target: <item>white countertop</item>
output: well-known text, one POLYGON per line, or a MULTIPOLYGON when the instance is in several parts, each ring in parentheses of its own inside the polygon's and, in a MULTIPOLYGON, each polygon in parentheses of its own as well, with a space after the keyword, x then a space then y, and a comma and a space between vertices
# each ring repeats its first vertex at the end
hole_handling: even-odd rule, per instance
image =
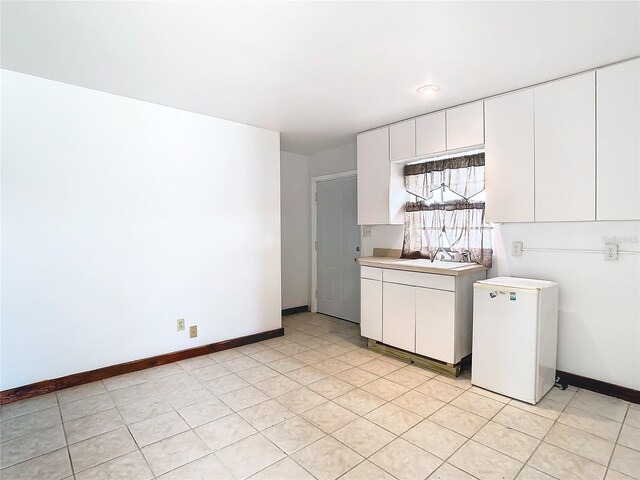
POLYGON ((379 256, 370 256, 368 257, 362 257, 358 258, 358 262, 363 266, 409 271, 424 273, 429 273, 453 276, 460 276, 472 273, 486 271, 486 267, 478 264, 435 261, 433 263, 428 259, 407 259, 379 256))

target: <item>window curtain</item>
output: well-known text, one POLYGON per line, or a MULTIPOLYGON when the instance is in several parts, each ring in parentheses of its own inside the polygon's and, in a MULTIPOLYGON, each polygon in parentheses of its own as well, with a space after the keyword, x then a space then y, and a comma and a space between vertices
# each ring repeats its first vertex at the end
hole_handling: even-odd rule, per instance
POLYGON ((491 268, 492 261, 491 232, 485 221, 485 203, 468 200, 484 190, 484 153, 471 155, 405 166, 405 182, 407 191, 421 199, 415 202, 407 202, 405 212, 405 225, 402 258, 432 258, 439 247, 447 247, 456 252, 469 252, 473 261, 491 268), (460 198, 454 201, 438 202, 438 196, 433 194, 444 185, 460 198))

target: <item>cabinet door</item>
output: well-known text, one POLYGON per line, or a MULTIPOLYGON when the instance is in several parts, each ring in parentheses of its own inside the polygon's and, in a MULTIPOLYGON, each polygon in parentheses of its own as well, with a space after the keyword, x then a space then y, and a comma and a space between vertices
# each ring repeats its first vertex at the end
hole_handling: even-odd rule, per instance
POLYGON ((382 341, 386 344, 415 353, 415 287, 383 282, 383 330, 382 341))
POLYGON ((528 89, 485 101, 485 174, 486 196, 486 218, 488 222, 534 222, 534 100, 533 89, 528 89))
POLYGON ((362 225, 383 224, 389 224, 389 177, 390 173, 389 156, 389 133, 388 126, 374 130, 360 134, 357 138, 357 173, 358 195, 358 224, 362 225))
POLYGON ((471 146, 479 145, 484 143, 484 101, 477 102, 446 110, 446 126, 447 150, 451 150, 471 146))
POLYGON ((383 324, 382 317, 382 306, 383 302, 382 291, 382 281, 361 278, 361 336, 382 342, 382 328, 383 324))
POLYGON ((535 104, 535 221, 595 221, 595 72, 589 72, 534 88, 535 104))
POLYGON ((414 119, 409 120, 394 124, 389 126, 390 156, 390 161, 396 161, 411 158, 416 156, 416 150, 415 146, 416 138, 416 124, 414 119))
POLYGON ((426 155, 446 151, 446 127, 445 112, 442 111, 431 114, 425 115, 416 119, 416 155, 426 155))
POLYGON ((454 336, 455 314, 455 292, 423 288, 416 288, 415 295, 415 337, 416 353, 451 364, 455 363, 455 340, 454 336))
POLYGON ((597 220, 629 220, 640 219, 640 59, 597 70, 597 220))

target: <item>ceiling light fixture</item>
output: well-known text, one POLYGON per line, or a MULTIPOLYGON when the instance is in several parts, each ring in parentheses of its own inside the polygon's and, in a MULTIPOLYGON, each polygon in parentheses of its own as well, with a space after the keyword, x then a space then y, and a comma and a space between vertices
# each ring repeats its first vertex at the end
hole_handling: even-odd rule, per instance
POLYGON ((434 96, 440 89, 440 87, 436 85, 424 85, 417 89, 417 93, 423 96, 428 97, 434 96))

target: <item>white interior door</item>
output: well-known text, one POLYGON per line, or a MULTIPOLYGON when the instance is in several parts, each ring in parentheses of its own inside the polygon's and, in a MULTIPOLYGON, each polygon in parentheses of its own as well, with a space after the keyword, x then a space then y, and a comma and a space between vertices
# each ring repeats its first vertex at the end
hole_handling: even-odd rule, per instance
POLYGON ((357 224, 357 203, 356 176, 318 182, 317 187, 317 303, 318 312, 359 323, 360 299, 360 278, 359 265, 355 260, 359 255, 359 228, 357 224))

